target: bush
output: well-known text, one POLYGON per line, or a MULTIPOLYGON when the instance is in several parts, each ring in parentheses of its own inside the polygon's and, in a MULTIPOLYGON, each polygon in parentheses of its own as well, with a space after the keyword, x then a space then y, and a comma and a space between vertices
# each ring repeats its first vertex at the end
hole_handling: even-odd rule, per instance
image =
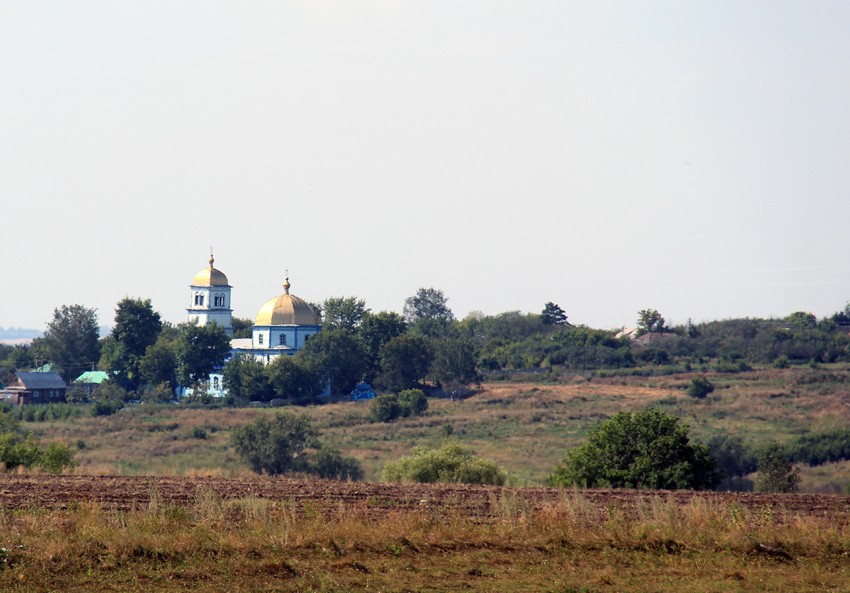
POLYGON ((306 415, 296 415, 289 412, 279 412, 274 417, 262 416, 253 423, 235 429, 232 437, 237 453, 249 463, 253 471, 273 475, 297 472, 315 474, 325 478, 350 479, 361 479, 362 471, 357 461, 352 458, 343 458, 336 449, 321 446, 318 439, 320 434, 306 415))
POLYGON ((700 399, 704 398, 715 389, 714 385, 706 378, 703 375, 692 379, 690 384, 687 389, 687 394, 692 397, 700 399))
POLYGON ((383 394, 377 396, 371 400, 370 407, 370 418, 376 422, 389 422, 399 417, 400 413, 398 398, 397 394, 383 394))
POLYGON ((423 391, 419 389, 402 390, 399 394, 386 394, 377 396, 371 400, 370 409, 370 418, 377 422, 390 422, 400 417, 408 417, 422 415, 428 409, 428 400, 423 391))
POLYGON ((398 403, 401 415, 405 417, 414 416, 418 416, 426 412, 428 408, 428 401, 424 392, 420 389, 410 389, 401 391, 398 395, 398 403))
POLYGON ((789 460, 793 462, 801 462, 811 465, 819 465, 829 462, 841 461, 850 459, 850 430, 844 429, 831 432, 801 436, 787 448, 789 460))
POLYGON ((619 413, 591 430, 587 444, 570 451, 548 480, 549 485, 564 486, 667 489, 700 489, 713 487, 720 481, 720 472, 706 445, 690 444, 687 428, 679 424, 679 419, 654 408, 634 413, 619 413))
POLYGON ((756 490, 763 492, 796 492, 799 481, 799 474, 788 459, 782 447, 776 444, 771 444, 760 455, 758 461, 758 473, 756 477, 756 490))
POLYGON ((67 444, 63 443, 51 442, 43 450, 38 465, 43 469, 51 473, 58 474, 62 472, 66 467, 72 467, 76 464, 74 460, 74 452, 67 444))
POLYGON ((114 414, 118 411, 123 408, 124 404, 122 401, 102 400, 104 401, 96 401, 92 409, 92 416, 98 417, 99 416, 108 416, 114 414))
POLYGON ((208 434, 206 430, 202 427, 195 427, 192 431, 191 435, 193 439, 205 440, 208 438, 208 434))
POLYGON ((476 456, 472 450, 455 441, 447 441, 439 449, 415 448, 411 454, 396 461, 387 463, 382 473, 382 480, 392 482, 443 483, 452 483, 504 485, 507 480, 507 473, 493 462, 476 456))
POLYGON ((328 479, 351 480, 361 480, 363 477, 363 471, 358 462, 353 458, 347 457, 343 457, 338 449, 327 446, 322 446, 313 456, 310 464, 311 472, 322 478, 328 479))
POLYGON ((51 443, 43 448, 30 437, 22 438, 12 433, 0 434, 0 464, 8 470, 13 470, 21 466, 28 468, 39 467, 51 473, 59 473, 66 467, 75 466, 73 450, 65 443, 51 443))

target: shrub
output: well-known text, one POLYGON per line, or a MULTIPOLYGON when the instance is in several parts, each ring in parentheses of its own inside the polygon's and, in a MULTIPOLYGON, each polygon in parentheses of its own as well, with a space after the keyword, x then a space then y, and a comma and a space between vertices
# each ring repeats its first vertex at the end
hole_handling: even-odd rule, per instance
POLYGON ((62 472, 67 467, 72 467, 76 465, 74 459, 74 452, 67 444, 63 443, 51 442, 43 450, 38 463, 39 467, 51 473, 57 474, 62 472))
POLYGON ((398 395, 398 404, 400 409, 401 415, 405 417, 412 416, 417 416, 423 414, 428 408, 428 401, 426 396, 421 389, 409 389, 401 391, 398 395))
POLYGON ((439 449, 415 448, 411 454, 396 461, 387 463, 382 473, 382 480, 392 482, 449 483, 504 485, 507 480, 507 473, 493 462, 476 456, 472 450, 455 441, 447 441, 439 449))
POLYGON ((370 409, 370 418, 377 422, 389 422, 401 417, 417 416, 423 414, 428 408, 427 398, 421 389, 406 389, 397 394, 386 394, 377 396, 371 400, 370 409))
POLYGON ((92 416, 108 416, 114 414, 118 411, 123 408, 124 405, 122 401, 104 400, 100 401, 96 401, 92 409, 92 416))
POLYGON ((193 439, 206 440, 208 437, 207 430, 202 427, 195 427, 192 431, 191 435, 193 439))
POLYGON ((811 465, 819 465, 829 462, 841 461, 850 459, 850 430, 844 429, 830 432, 801 436, 787 448, 789 460, 793 462, 801 462, 811 465))
POLYGON ((376 422, 389 422, 399 417, 400 413, 398 398, 397 394, 383 394, 377 396, 371 400, 370 407, 370 418, 376 422))
POLYGON ((295 472, 315 474, 325 478, 358 479, 362 478, 362 470, 357 461, 352 458, 342 458, 338 450, 321 446, 318 439, 320 434, 306 415, 296 415, 289 412, 279 412, 274 417, 262 416, 251 424, 236 428, 233 433, 233 443, 238 454, 244 458, 255 472, 273 475, 295 472))
POLYGON ((700 399, 704 398, 715 389, 714 385, 704 376, 700 376, 692 379, 690 384, 687 389, 687 394, 692 397, 700 399))
POLYGON ((563 486, 669 489, 699 489, 712 487, 720 481, 720 473, 706 445, 690 444, 687 428, 679 424, 679 419, 654 408, 634 413, 619 413, 591 430, 587 444, 570 451, 548 480, 550 485, 563 486))
POLYGON ((322 478, 328 479, 351 480, 361 480, 363 477, 363 471, 358 462, 353 458, 347 457, 343 457, 338 449, 327 446, 322 446, 312 457, 310 465, 310 472, 315 474, 322 478))
POLYGON ((799 481, 799 474, 788 459, 782 447, 776 444, 771 444, 760 455, 758 461, 758 473, 756 477, 756 490, 763 492, 796 492, 799 481))

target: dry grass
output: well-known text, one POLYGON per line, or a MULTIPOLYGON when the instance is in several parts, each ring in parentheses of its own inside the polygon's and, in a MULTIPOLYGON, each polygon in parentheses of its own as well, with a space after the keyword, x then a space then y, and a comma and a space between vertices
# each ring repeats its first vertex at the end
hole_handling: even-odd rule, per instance
POLYGON ((575 490, 539 512, 532 512, 508 491, 493 504, 502 511, 493 520, 484 522, 432 508, 373 517, 359 516, 343 505, 328 515, 319 515, 308 506, 254 499, 224 501, 211 491, 200 491, 192 505, 181 507, 167 506, 154 493, 148 506, 128 512, 108 511, 90 503, 65 511, 0 512, 0 590, 7 591, 269 591, 610 591, 847 591, 850 532, 847 523, 799 517, 777 511, 751 511, 698 498, 684 506, 650 495, 639 504, 637 517, 628 518, 615 510, 595 506, 575 490))

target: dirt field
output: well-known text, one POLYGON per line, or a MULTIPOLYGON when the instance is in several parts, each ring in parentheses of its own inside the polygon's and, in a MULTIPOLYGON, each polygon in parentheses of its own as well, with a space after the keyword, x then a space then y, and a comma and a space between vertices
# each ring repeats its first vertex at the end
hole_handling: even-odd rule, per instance
MULTIPOLYGON (((323 510, 334 511, 343 505, 352 512, 370 516, 381 516, 393 512, 415 509, 438 509, 458 516, 483 519, 503 511, 506 501, 533 511, 572 495, 572 491, 547 488, 504 488, 455 485, 405 485, 328 481, 309 479, 259 477, 250 479, 92 476, 26 476, 0 474, 0 509, 63 509, 85 502, 94 502, 106 508, 126 510, 148 506, 153 498, 166 504, 193 505, 201 492, 215 491, 222 499, 257 498, 286 501, 318 511, 323 510)), ((580 490, 581 497, 598 507, 601 513, 613 508, 632 513, 640 502, 656 496, 683 504, 696 497, 720 503, 736 503, 745 508, 755 510, 768 508, 802 517, 813 516, 830 518, 842 524, 850 523, 850 497, 834 495, 611 490, 580 490)))

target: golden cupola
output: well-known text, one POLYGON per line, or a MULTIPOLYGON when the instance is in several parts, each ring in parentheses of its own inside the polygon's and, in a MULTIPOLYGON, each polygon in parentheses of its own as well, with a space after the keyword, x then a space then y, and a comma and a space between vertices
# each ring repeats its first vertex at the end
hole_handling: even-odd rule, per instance
POLYGON ((228 280, 225 274, 213 266, 214 262, 214 258, 212 252, 210 252, 209 267, 203 269, 196 274, 193 280, 192 286, 229 286, 228 280))
POLYGON ((267 301, 258 312, 254 326, 299 325, 319 325, 316 314, 307 302, 300 298, 289 293, 290 287, 289 279, 287 276, 283 285, 284 293, 267 301))

